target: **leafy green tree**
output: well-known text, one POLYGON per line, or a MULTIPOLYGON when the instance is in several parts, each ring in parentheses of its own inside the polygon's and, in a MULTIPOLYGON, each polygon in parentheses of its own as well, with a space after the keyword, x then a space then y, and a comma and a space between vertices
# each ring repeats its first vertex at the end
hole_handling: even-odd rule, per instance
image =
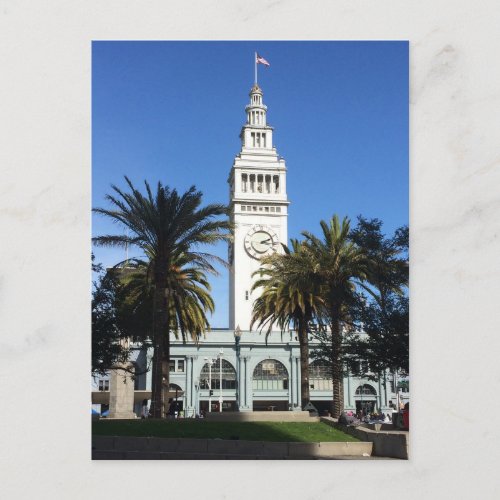
POLYGON ((321 221, 322 239, 308 232, 302 233, 305 238, 305 242, 308 247, 314 273, 311 279, 321 286, 321 292, 325 306, 325 316, 330 328, 330 332, 323 332, 330 340, 328 356, 332 374, 333 387, 332 416, 338 418, 344 406, 343 387, 344 364, 343 341, 343 328, 350 322, 349 313, 350 307, 356 299, 357 286, 367 278, 368 268, 368 260, 365 252, 354 243, 350 237, 350 220, 346 217, 340 222, 338 216, 334 215, 329 222, 321 221))
POLYGON ((282 333, 286 330, 292 328, 296 329, 298 336, 300 348, 301 378, 301 400, 302 408, 310 401, 309 378, 309 354, 308 333, 309 323, 317 316, 323 305, 323 301, 319 294, 319 289, 311 279, 312 272, 310 268, 311 260, 307 247, 295 240, 291 240, 291 249, 283 245, 284 253, 271 255, 262 259, 262 267, 253 275, 258 277, 252 288, 253 291, 261 289, 263 293, 254 301, 252 319, 250 329, 255 323, 260 330, 266 330, 266 342, 274 324, 278 326, 282 333))
POLYGON ((382 232, 382 221, 378 219, 368 219, 358 216, 358 225, 350 232, 350 239, 369 257, 368 264, 367 282, 362 288, 380 305, 381 309, 385 310, 387 300, 392 294, 403 295, 408 285, 409 266, 408 259, 409 232, 407 225, 397 229, 392 237, 386 237, 382 232))
POLYGON ((363 302, 357 315, 362 326, 362 333, 352 332, 347 335, 345 344, 346 358, 350 371, 355 375, 370 378, 374 380, 379 378, 387 368, 393 373, 409 374, 409 301, 407 296, 391 293, 385 299, 383 309, 377 301, 363 302))
POLYGON ((354 374, 377 378, 387 367, 393 372, 401 371, 405 373, 409 372, 409 303, 407 294, 409 273, 408 256, 409 235, 408 226, 399 227, 391 237, 386 237, 382 232, 382 222, 378 219, 366 219, 360 216, 356 227, 351 233, 350 238, 370 257, 366 283, 363 288, 367 295, 360 293, 351 314, 362 328, 363 334, 352 333, 347 337, 346 348, 350 369, 354 374))
POLYGON ((187 265, 202 272, 217 273, 213 263, 225 261, 201 250, 206 245, 211 245, 229 238, 231 225, 227 217, 228 207, 218 204, 212 204, 202 207, 202 193, 193 186, 184 195, 159 182, 154 193, 149 184, 145 181, 145 193, 140 192, 127 177, 124 177, 130 192, 125 192, 112 185, 113 194, 109 194, 105 197, 111 205, 112 209, 94 208, 95 212, 104 216, 121 225, 129 234, 102 235, 93 239, 95 244, 104 246, 139 247, 149 260, 153 287, 153 323, 152 342, 153 346, 152 409, 153 416, 159 418, 163 416, 165 408, 165 393, 169 385, 170 330, 173 323, 172 310, 176 311, 178 321, 187 318, 187 312, 180 311, 183 303, 179 296, 176 265, 182 257, 187 265))
POLYGON ((99 275, 97 280, 93 282, 92 297, 92 359, 92 372, 97 375, 104 375, 107 371, 118 363, 125 363, 129 357, 129 352, 121 341, 124 337, 118 325, 119 321, 117 310, 117 304, 120 300, 120 282, 114 274, 104 272, 102 266, 94 263, 94 256, 92 256, 92 270, 99 275))

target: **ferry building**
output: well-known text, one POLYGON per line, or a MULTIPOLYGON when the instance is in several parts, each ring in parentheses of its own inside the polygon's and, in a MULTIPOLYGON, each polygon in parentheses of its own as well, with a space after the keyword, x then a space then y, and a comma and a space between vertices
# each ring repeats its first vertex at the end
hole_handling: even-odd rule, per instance
MULTIPOLYGON (((259 268, 259 259, 267 254, 281 249, 280 243, 287 244, 288 199, 286 185, 287 171, 285 161, 277 152, 273 139, 273 129, 267 122, 267 107, 264 103, 262 89, 256 83, 250 90, 250 100, 245 108, 246 122, 240 132, 241 150, 234 160, 229 176, 231 218, 235 225, 234 241, 229 246, 230 277, 229 282, 229 329, 212 329, 199 343, 171 340, 170 381, 169 397, 177 402, 185 416, 194 416, 203 411, 249 411, 300 410, 300 360, 299 343, 295 332, 272 331, 266 343, 265 334, 250 330, 252 307, 257 292, 252 292, 252 273, 259 268)), ((132 363, 138 375, 133 379, 119 370, 93 381, 92 403, 97 412, 109 408, 109 417, 130 418, 141 415, 142 402, 151 398, 151 370, 141 374, 151 364, 152 350, 132 343, 132 363)), ((392 374, 388 372, 376 382, 347 375, 344 380, 344 402, 346 410, 374 409, 388 413, 390 402, 396 403, 397 396, 392 374)), ((329 410, 332 398, 332 382, 325 367, 311 359, 309 377, 311 402, 319 412, 329 410)), ((400 397, 405 403, 409 400, 407 381, 400 397)), ((310 340, 311 348, 315 341, 312 336, 310 340)))

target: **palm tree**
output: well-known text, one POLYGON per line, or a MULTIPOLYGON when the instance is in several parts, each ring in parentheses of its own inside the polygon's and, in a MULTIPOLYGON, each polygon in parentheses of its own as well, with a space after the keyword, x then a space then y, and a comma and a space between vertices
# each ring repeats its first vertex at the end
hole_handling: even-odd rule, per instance
POLYGON ((332 417, 338 418, 344 406, 343 395, 343 376, 342 327, 347 317, 347 308, 355 299, 356 286, 367 277, 368 260, 365 253, 354 243, 349 239, 350 227, 350 221, 346 216, 340 224, 338 216, 334 215, 328 223, 324 221, 320 222, 323 240, 308 232, 302 232, 312 260, 315 278, 321 284, 323 300, 324 300, 331 331, 331 363, 333 386, 332 417))
POLYGON ((263 289, 261 295, 255 300, 250 328, 255 324, 261 330, 266 329, 266 341, 275 323, 279 327, 282 333, 291 327, 297 330, 300 348, 301 378, 301 403, 303 409, 310 400, 309 385, 309 357, 308 328, 310 323, 318 314, 323 305, 323 301, 319 295, 319 289, 311 278, 310 264, 311 260, 307 248, 296 240, 291 240, 291 250, 283 244, 284 254, 275 254, 262 259, 262 267, 253 274, 259 276, 251 290, 263 289))
POLYGON ((114 195, 107 194, 106 199, 113 205, 112 209, 95 208, 95 212, 105 216, 127 228, 128 234, 108 235, 100 236, 93 239, 94 243, 105 246, 135 246, 140 248, 149 259, 151 266, 150 271, 154 288, 153 325, 153 345, 152 410, 153 416, 159 418, 163 416, 165 397, 165 391, 169 386, 170 329, 176 316, 176 321, 187 324, 188 311, 181 308, 196 299, 181 300, 179 293, 179 283, 176 266, 181 258, 192 268, 202 272, 217 273, 213 263, 217 261, 223 263, 221 259, 200 250, 200 246, 210 245, 229 238, 231 224, 227 218, 222 219, 218 217, 228 215, 228 207, 218 204, 211 204, 201 208, 202 193, 193 186, 182 195, 159 182, 155 194, 145 180, 145 195, 136 189, 129 179, 124 177, 131 192, 124 192, 113 185, 114 195))
MULTIPOLYGON (((201 337, 210 327, 206 314, 208 312, 213 313, 215 308, 210 292, 211 288, 205 274, 199 269, 188 266, 188 262, 184 255, 180 255, 171 267, 170 280, 171 289, 173 289, 170 313, 170 330, 178 338, 179 334, 185 343, 188 334, 196 344, 201 337)), ((154 285, 151 272, 154 267, 154 262, 134 258, 127 261, 126 265, 120 268, 123 286, 123 294, 126 298, 126 309, 128 313, 124 320, 130 323, 122 328, 141 333, 140 329, 134 325, 135 316, 141 324, 142 334, 144 336, 151 332, 153 325, 151 320, 150 328, 148 318, 153 318, 154 285)))

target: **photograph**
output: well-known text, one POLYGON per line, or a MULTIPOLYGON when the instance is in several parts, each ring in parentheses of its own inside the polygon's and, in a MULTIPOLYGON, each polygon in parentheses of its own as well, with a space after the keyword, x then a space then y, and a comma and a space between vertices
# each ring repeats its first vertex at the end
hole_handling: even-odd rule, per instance
POLYGON ((91 423, 93 460, 364 460, 393 459, 408 460, 410 435, 409 290, 409 42, 403 41, 93 41, 91 53, 92 177, 91 423))

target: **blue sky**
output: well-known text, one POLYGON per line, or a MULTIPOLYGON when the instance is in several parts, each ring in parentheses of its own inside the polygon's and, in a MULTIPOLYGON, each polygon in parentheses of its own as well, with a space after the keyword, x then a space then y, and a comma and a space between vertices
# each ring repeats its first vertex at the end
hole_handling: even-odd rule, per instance
MULTIPOLYGON (((298 237, 303 229, 319 234, 319 221, 337 213, 355 219, 358 214, 383 220, 386 234, 408 222, 408 42, 263 42, 94 42, 92 49, 92 206, 107 207, 104 197, 112 183, 124 188, 123 176, 127 175, 137 186, 146 178, 153 186, 159 180, 182 191, 193 184, 204 193, 205 202, 228 203, 227 179, 234 157, 240 150, 239 132, 245 121, 244 109, 254 77, 253 57, 255 50, 271 63, 270 69, 259 64, 259 81, 268 110, 268 123, 275 128, 274 144, 287 165, 287 191, 290 202, 288 228, 290 237, 298 237)), ((211 323, 213 327, 228 327, 228 274, 221 268, 221 276, 211 279, 216 307, 211 323)), ((94 248, 97 262, 110 266, 125 258, 123 250, 94 248)), ((122 230, 101 217, 93 215, 93 235, 106 234, 122 230)), ((226 246, 215 247, 213 252, 226 258, 226 246)), ((130 256, 140 255, 132 250, 130 256)))

